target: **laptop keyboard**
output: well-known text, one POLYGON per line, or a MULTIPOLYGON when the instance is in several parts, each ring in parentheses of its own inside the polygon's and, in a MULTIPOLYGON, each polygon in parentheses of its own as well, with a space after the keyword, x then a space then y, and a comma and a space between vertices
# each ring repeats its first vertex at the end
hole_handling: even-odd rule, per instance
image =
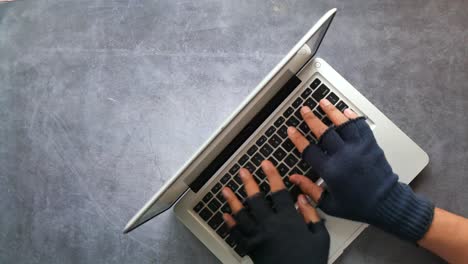
POLYGON ((261 191, 265 193, 268 200, 270 196, 270 189, 267 179, 260 166, 261 162, 266 159, 270 160, 277 168, 294 201, 300 193, 300 189, 289 181, 288 175, 297 174, 306 175, 314 181, 320 178, 314 174, 306 162, 302 160, 300 154, 287 136, 287 126, 293 126, 299 129, 309 141, 316 142, 316 138, 312 134, 307 125, 303 120, 300 112, 301 106, 309 106, 318 117, 327 125, 332 124, 318 104, 321 99, 326 98, 342 112, 349 106, 344 102, 323 83, 316 77, 297 97, 289 99, 290 104, 283 106, 282 111, 276 113, 277 118, 270 121, 256 139, 247 146, 245 151, 239 153, 218 181, 212 184, 211 188, 199 202, 192 209, 242 258, 245 254, 236 245, 234 241, 229 235, 229 231, 222 217, 223 212, 232 213, 221 192, 224 187, 229 187, 242 202, 247 196, 238 172, 241 167, 248 169, 253 175, 259 186, 261 191))

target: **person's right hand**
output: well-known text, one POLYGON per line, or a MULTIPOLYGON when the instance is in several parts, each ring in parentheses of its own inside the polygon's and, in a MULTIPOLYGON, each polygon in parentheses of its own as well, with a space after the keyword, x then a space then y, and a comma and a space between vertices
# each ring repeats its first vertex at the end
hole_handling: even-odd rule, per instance
POLYGON ((363 117, 358 117, 355 113, 348 109, 343 114, 327 100, 323 99, 319 104, 335 126, 328 127, 306 106, 301 109, 302 117, 318 140, 317 144, 309 141, 294 127, 288 127, 288 136, 302 154, 303 158, 326 183, 326 189, 317 185, 304 176, 298 175, 291 175, 290 180, 316 201, 319 208, 331 215, 348 219, 372 224, 388 232, 395 234, 401 238, 415 242, 421 239, 427 231, 432 221, 434 209, 432 203, 420 197, 416 196, 409 186, 398 182, 398 177, 393 171, 386 159, 383 150, 379 147, 369 126, 363 117))

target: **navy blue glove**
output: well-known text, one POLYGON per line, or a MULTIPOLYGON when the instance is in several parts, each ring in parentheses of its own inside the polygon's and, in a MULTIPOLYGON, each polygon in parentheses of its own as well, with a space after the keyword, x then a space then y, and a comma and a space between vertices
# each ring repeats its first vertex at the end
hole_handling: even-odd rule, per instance
POLYGON ((296 263, 323 264, 327 263, 330 241, 329 233, 317 212, 302 194, 298 197, 297 212, 294 203, 290 194, 286 189, 282 178, 278 171, 270 161, 263 161, 261 166, 271 190, 270 200, 265 198, 252 174, 246 169, 241 169, 240 174, 247 196, 243 205, 230 188, 223 188, 223 195, 232 210, 233 215, 225 213, 223 217, 227 225, 231 230, 231 236, 236 243, 235 251, 242 255, 247 253, 256 264, 273 264, 296 263))
POLYGON ((371 224, 406 240, 416 242, 424 236, 432 222, 434 210, 434 205, 427 200, 416 195, 408 185, 398 182, 398 177, 393 171, 386 159, 383 150, 379 147, 371 130, 364 118, 360 117, 346 122, 336 127, 330 127, 319 139, 317 144, 311 143, 302 153, 303 159, 308 162, 315 171, 325 181, 327 188, 322 194, 317 206, 330 215, 371 224))
POLYGON ((271 198, 275 209, 266 201, 262 192, 248 198, 245 203, 248 207, 242 209, 233 216, 237 223, 231 230, 231 234, 241 249, 237 249, 247 253, 256 264, 272 264, 276 263, 281 264, 288 263, 303 264, 323 264, 327 263, 330 242, 330 238, 323 221, 306 224, 294 207, 294 204, 290 195, 285 189, 271 194, 271 198))

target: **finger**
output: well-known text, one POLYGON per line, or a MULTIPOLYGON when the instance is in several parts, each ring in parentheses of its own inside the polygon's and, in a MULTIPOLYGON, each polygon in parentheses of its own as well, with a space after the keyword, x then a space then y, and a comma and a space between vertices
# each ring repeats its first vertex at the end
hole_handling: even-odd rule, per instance
POLYGON ((342 138, 340 136, 335 129, 329 129, 328 131, 323 134, 318 143, 323 150, 330 155, 332 155, 342 148, 344 146, 344 142, 342 138))
POLYGON ((259 192, 260 192, 259 188, 251 173, 246 169, 245 168, 241 168, 239 173, 240 175, 240 177, 244 185, 244 187, 248 197, 250 197, 254 195, 259 192))
POLYGON ((358 116, 355 112, 348 108, 344 110, 344 115, 349 119, 354 119, 358 117, 358 116))
POLYGON ((297 174, 294 174, 289 177, 290 181, 295 184, 300 188, 302 192, 311 197, 314 202, 317 202, 320 198, 323 192, 323 188, 319 186, 313 182, 305 176, 297 174))
POLYGON ((329 128, 316 116, 315 115, 308 106, 303 106, 301 109, 301 113, 304 120, 307 124, 316 138, 320 138, 320 136, 329 128))
POLYGON ((292 127, 288 127, 287 133, 289 138, 293 143, 301 154, 303 151, 310 143, 296 128, 292 127))
POLYGON ((325 113, 326 113, 328 117, 332 122, 333 124, 337 126, 342 124, 349 120, 348 119, 348 118, 335 107, 330 101, 326 99, 322 99, 321 101, 320 99, 320 106, 325 113))
POLYGON ((278 171, 274 165, 270 162, 271 161, 266 160, 261 163, 261 166, 263 170, 267 177, 270 187, 271 192, 275 192, 286 188, 283 181, 278 171))
POLYGON ((302 194, 300 195, 299 195, 297 204, 299 211, 302 215, 306 223, 311 223, 309 222, 315 223, 319 222, 321 219, 318 213, 314 207, 310 204, 306 197, 302 194))
POLYGON ((235 220, 234 219, 230 214, 224 213, 223 216, 223 218, 225 222, 229 228, 233 228, 236 224, 235 220))
POLYGON ((225 187, 222 191, 223 195, 225 199, 229 205, 233 214, 234 214, 240 211, 243 207, 242 203, 238 200, 237 196, 233 193, 231 189, 227 187, 225 187))

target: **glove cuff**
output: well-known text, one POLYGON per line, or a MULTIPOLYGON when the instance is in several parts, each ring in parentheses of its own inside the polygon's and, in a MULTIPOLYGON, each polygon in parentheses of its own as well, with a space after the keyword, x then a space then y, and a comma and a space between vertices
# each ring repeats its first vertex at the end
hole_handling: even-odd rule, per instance
POLYGON ((376 226, 405 240, 416 242, 423 238, 430 226, 432 222, 434 214, 434 205, 428 200, 415 194, 411 188, 405 184, 397 182, 382 202, 378 206, 376 211, 378 220, 376 226))

